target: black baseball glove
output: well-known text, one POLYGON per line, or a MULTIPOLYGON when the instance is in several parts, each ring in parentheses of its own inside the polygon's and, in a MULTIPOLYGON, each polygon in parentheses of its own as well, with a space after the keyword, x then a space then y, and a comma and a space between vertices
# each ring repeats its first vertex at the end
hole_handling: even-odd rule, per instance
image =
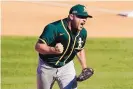
POLYGON ((94 73, 94 70, 91 68, 85 68, 85 70, 84 68, 79 76, 77 76, 77 81, 79 81, 80 82, 90 78, 94 73))

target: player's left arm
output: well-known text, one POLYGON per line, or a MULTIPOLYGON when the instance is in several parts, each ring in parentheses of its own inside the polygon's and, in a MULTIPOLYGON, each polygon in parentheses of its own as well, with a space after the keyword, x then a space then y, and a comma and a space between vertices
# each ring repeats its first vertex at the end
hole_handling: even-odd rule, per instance
POLYGON ((77 76, 77 81, 81 82, 88 79, 94 74, 94 70, 91 68, 87 67, 86 59, 85 54, 84 48, 82 51, 81 49, 81 51, 77 53, 77 56, 79 60, 82 67, 82 73, 81 71, 80 75, 77 76))
POLYGON ((82 67, 82 69, 88 68, 87 67, 86 58, 85 54, 85 50, 83 49, 77 53, 77 57, 82 67))
POLYGON ((84 39, 83 43, 84 42, 82 46, 83 50, 82 48, 77 54, 78 59, 82 67, 82 71, 78 77, 77 75, 77 81, 83 81, 90 78, 94 73, 94 70, 93 69, 88 67, 86 61, 85 49, 83 48, 86 42, 87 35, 87 31, 86 30, 82 30, 82 38, 84 39))

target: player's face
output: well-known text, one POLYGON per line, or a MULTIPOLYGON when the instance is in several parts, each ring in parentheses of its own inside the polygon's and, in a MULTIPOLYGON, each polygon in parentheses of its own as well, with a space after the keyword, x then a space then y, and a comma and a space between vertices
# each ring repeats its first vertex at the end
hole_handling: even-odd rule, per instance
POLYGON ((74 28, 78 30, 82 30, 82 29, 84 26, 87 20, 87 17, 84 17, 73 15, 72 25, 73 27, 74 28))

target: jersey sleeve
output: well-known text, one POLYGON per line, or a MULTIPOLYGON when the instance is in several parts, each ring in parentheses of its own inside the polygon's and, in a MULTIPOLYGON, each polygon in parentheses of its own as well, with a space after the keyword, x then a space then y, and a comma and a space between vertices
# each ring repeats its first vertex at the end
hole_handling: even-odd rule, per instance
POLYGON ((54 25, 50 24, 48 24, 44 29, 42 33, 39 38, 39 40, 40 40, 44 43, 48 45, 49 45, 55 40, 56 34, 56 29, 54 25))
POLYGON ((83 45, 82 48, 84 48, 86 42, 87 34, 87 32, 85 28, 82 32, 83 41, 83 45))

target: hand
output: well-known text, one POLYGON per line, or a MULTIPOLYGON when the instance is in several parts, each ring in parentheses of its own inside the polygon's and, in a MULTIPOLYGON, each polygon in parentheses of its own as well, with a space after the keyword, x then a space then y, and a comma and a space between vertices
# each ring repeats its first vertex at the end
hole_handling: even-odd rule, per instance
POLYGON ((77 77, 77 81, 81 82, 86 80, 90 78, 94 73, 94 70, 91 68, 86 68, 82 70, 81 74, 77 77))
POLYGON ((62 53, 64 49, 63 45, 61 43, 57 43, 55 47, 55 49, 58 53, 62 53))

